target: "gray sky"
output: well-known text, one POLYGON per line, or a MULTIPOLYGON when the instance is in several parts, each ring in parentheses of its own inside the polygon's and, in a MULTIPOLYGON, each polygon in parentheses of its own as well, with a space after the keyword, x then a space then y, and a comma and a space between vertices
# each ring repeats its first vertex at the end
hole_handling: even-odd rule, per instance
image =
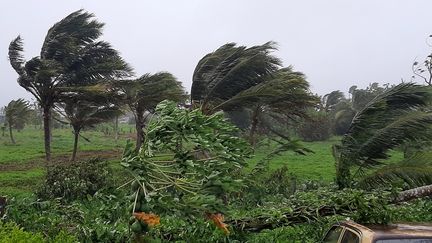
POLYGON ((307 76, 315 93, 324 94, 337 89, 346 92, 351 85, 363 87, 372 82, 387 83, 398 83, 403 78, 408 81, 411 76, 411 65, 415 57, 424 58, 432 49, 426 45, 426 37, 432 34, 430 15, 432 0, 299 0, 295 1, 277 0, 121 0, 0 0, 0 106, 4 105, 12 99, 21 98, 31 99, 31 95, 16 83, 17 75, 10 66, 6 56, 9 42, 19 34, 24 38, 25 56, 29 58, 38 55, 43 40, 48 28, 71 12, 83 8, 95 14, 98 19, 106 24, 103 39, 110 42, 134 68, 138 76, 147 72, 170 71, 180 79, 186 88, 190 91, 192 73, 197 62, 205 54, 228 42, 234 42, 244 45, 260 44, 272 40, 279 43, 279 51, 275 54, 284 60, 284 66, 293 65, 296 70, 304 72, 307 76))

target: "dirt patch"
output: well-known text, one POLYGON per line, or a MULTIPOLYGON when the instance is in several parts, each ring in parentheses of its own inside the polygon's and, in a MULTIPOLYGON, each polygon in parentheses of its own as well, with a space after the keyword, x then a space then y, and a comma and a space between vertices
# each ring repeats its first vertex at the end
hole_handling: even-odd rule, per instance
MULTIPOLYGON (((10 162, 0 163, 0 172, 9 171, 24 171, 32 169, 37 168, 45 167, 47 165, 43 157, 31 159, 24 163, 10 162)), ((86 160, 92 158, 98 157, 104 159, 110 160, 115 159, 120 159, 123 151, 117 150, 107 150, 103 151, 97 150, 99 151, 84 151, 78 152, 77 156, 77 160, 86 160)), ((61 154, 59 155, 53 155, 52 159, 49 163, 50 165, 62 163, 68 163, 70 158, 70 154, 61 154)))

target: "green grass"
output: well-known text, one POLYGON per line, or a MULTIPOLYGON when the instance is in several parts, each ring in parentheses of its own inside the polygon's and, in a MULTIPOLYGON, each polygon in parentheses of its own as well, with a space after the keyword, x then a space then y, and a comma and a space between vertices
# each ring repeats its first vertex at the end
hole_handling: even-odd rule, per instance
POLYGON ((0 195, 15 195, 13 196, 27 195, 31 194, 37 187, 42 180, 45 174, 44 170, 41 168, 34 168, 36 169, 31 169, 23 171, 4 171, 0 172, 0 195))
MULTIPOLYGON (((275 157, 270 163, 270 168, 273 170, 283 166, 287 166, 289 172, 301 180, 321 180, 325 182, 330 182, 334 181, 335 171, 334 161, 331 150, 332 145, 337 144, 341 140, 337 137, 334 137, 327 141, 313 142, 304 142, 305 147, 310 149, 315 153, 310 153, 306 155, 300 155, 289 151, 284 153, 280 156, 275 157)), ((268 153, 272 151, 273 146, 263 146, 257 149, 254 156, 251 160, 251 164, 252 166, 258 161, 265 157, 268 153)))
MULTIPOLYGON (((0 136, 0 164, 5 162, 24 163, 31 159, 40 158, 44 156, 43 130, 31 127, 27 127, 23 131, 19 132, 15 131, 14 136, 17 144, 11 144, 9 137, 5 134, 7 136, 0 136)), ((78 151, 88 151, 105 150, 120 149, 124 147, 127 137, 130 136, 128 127, 124 126, 117 145, 113 135, 105 135, 103 132, 94 130, 82 132, 82 136, 89 139, 90 141, 80 138, 78 151)), ((72 152, 73 142, 73 135, 71 129, 66 128, 64 129, 54 129, 52 135, 52 151, 54 155, 65 154, 69 154, 72 152)))
MULTIPOLYGON (((31 194, 42 180, 44 175, 44 165, 43 158, 44 154, 43 145, 43 131, 29 127, 20 132, 15 132, 17 144, 15 145, 10 144, 8 136, 0 137, 0 195, 27 195, 31 194)), ((292 152, 286 152, 281 155, 274 158, 270 163, 270 168, 273 170, 287 165, 288 171, 299 180, 318 180, 326 183, 330 183, 334 181, 335 173, 335 168, 334 161, 331 150, 332 145, 337 144, 341 138, 334 137, 327 141, 317 142, 306 142, 303 144, 314 152, 307 155, 299 155, 292 152)), ((129 125, 123 125, 121 134, 117 144, 113 135, 105 134, 101 131, 103 127, 89 131, 85 131, 81 134, 92 141, 90 142, 80 139, 78 154, 84 151, 99 151, 99 154, 106 154, 113 150, 122 151, 127 139, 134 139, 134 134, 129 133, 134 129, 129 125)), ((71 129, 54 129, 52 145, 53 157, 62 160, 68 160, 71 153, 73 143, 71 129)), ((109 163, 114 172, 114 178, 117 185, 123 183, 131 176, 119 165, 119 158, 109 158, 109 163)), ((258 161, 263 158, 275 148, 274 144, 267 146, 262 146, 257 149, 254 156, 250 160, 250 169, 258 161)), ((390 162, 399 160, 403 157, 401 152, 393 151, 390 162)), ((86 156, 93 156, 93 152, 89 152, 86 156)))

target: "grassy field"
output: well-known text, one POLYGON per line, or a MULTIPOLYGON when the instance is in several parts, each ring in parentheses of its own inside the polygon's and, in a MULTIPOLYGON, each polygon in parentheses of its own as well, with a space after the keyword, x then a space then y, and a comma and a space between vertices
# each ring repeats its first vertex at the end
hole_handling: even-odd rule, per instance
MULTIPOLYGON (((13 146, 10 142, 8 136, 0 136, 0 195, 9 195, 14 196, 31 194, 42 180, 44 176, 45 167, 43 144, 43 135, 42 130, 29 127, 22 131, 15 133, 17 144, 13 146)), ((335 174, 334 160, 331 153, 331 146, 339 142, 340 138, 334 137, 327 141, 319 142, 304 143, 304 145, 315 152, 305 156, 296 154, 292 152, 287 152, 273 159, 270 165, 272 169, 276 169, 286 165, 290 173, 300 180, 319 180, 328 183, 333 182, 335 174)), ((119 163, 124 145, 128 139, 134 140, 133 127, 128 125, 121 126, 121 133, 117 142, 112 134, 103 133, 101 129, 83 132, 83 136, 90 139, 90 142, 83 139, 80 140, 78 155, 78 159, 82 159, 99 156, 107 159, 115 172, 114 176, 124 176, 124 172, 119 163)), ((56 163, 67 162, 72 150, 72 134, 70 129, 54 129, 53 134, 53 159, 56 163)), ((273 149, 272 146, 262 146, 257 149, 254 156, 250 160, 251 166, 261 159, 273 149)), ((401 153, 395 152, 392 158, 397 159, 401 158, 401 153)))

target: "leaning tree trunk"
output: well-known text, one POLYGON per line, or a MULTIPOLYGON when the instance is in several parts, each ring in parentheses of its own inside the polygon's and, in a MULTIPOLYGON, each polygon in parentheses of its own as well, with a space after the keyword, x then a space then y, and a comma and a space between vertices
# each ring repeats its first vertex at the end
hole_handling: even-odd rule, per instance
POLYGON ((51 106, 47 106, 43 108, 43 119, 44 133, 44 137, 45 155, 46 161, 50 161, 51 157, 51 126, 50 128, 51 122, 51 106))
POLYGON ((138 108, 136 111, 135 117, 136 125, 136 146, 135 150, 138 151, 141 147, 144 140, 144 130, 143 132, 144 124, 144 112, 142 109, 138 108))
POLYGON ((79 138, 80 128, 76 127, 72 128, 74 129, 74 142, 72 155, 70 160, 73 161, 75 161, 78 147, 78 142, 79 138))
POLYGON ((9 131, 10 137, 12 144, 16 144, 16 143, 13 136, 12 126, 9 124, 9 131))
POLYGON ((400 202, 404 202, 415 199, 430 196, 432 196, 432 185, 428 185, 420 187, 419 187, 412 189, 400 192, 393 202, 396 203, 400 202))
POLYGON ((255 146, 256 142, 255 136, 258 124, 259 107, 256 107, 253 111, 251 119, 251 127, 249 135, 249 140, 251 145, 254 146, 255 146))

